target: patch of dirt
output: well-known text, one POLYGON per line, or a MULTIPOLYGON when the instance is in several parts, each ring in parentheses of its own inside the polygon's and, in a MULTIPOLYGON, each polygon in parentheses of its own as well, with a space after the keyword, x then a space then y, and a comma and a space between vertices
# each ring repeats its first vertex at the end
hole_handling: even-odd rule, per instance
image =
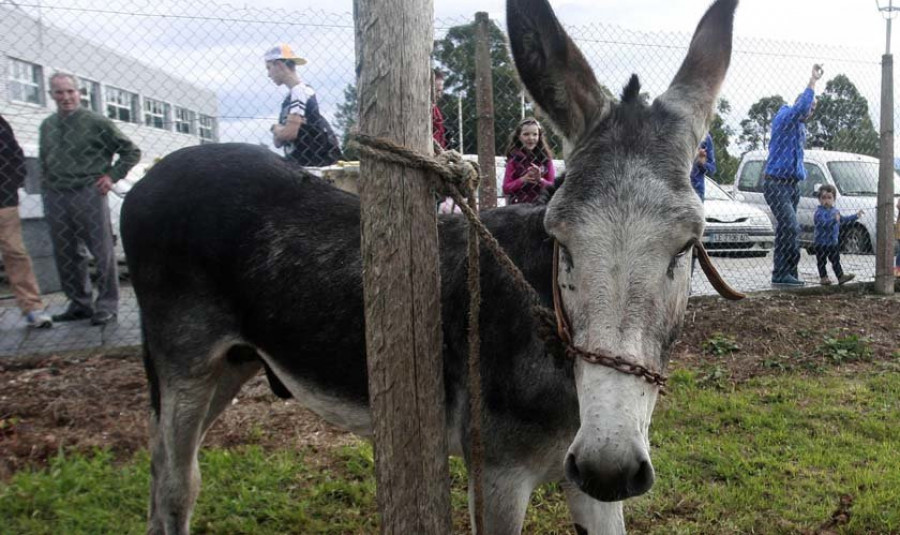
MULTIPOLYGON (((27 466, 42 466, 63 447, 67 451, 86 452, 98 447, 108 448, 120 459, 129 458, 135 451, 148 446, 148 420, 150 412, 146 380, 139 350, 123 354, 98 354, 76 357, 51 356, 0 362, 0 481, 8 480, 16 471, 27 466)), ((352 442, 352 435, 333 427, 292 400, 284 401, 273 395, 263 375, 259 375, 246 384, 233 403, 209 430, 203 445, 228 447, 243 444, 258 444, 266 448, 331 447, 352 442)))
MULTIPOLYGON (((858 293, 836 293, 824 295, 760 295, 737 303, 709 298, 692 299, 687 311, 683 334, 674 351, 672 368, 716 369, 733 383, 764 374, 784 373, 785 369, 814 372, 826 366, 863 367, 886 361, 899 361, 894 355, 900 348, 900 299, 879 297, 858 293), (854 340, 862 341, 845 353, 822 347, 826 340, 854 340), (863 359, 854 358, 853 348, 868 347, 872 352, 863 359)), ((96 447, 109 447, 121 460, 147 445, 148 395, 142 362, 137 350, 121 350, 98 354, 0 359, 0 481, 26 466, 41 466, 61 448, 71 451, 88 451, 96 447)), ((269 448, 329 447, 352 442, 352 436, 329 425, 291 400, 283 401, 273 396, 261 374, 244 387, 236 401, 211 428, 204 445, 225 446, 253 443, 269 448)))
POLYGON ((682 333, 673 353, 671 368, 707 369, 717 367, 724 371, 731 382, 741 382, 752 377, 789 371, 819 373, 825 368, 839 365, 850 370, 887 361, 900 363, 900 330, 897 323, 900 318, 900 297, 883 297, 857 291, 805 295, 789 294, 761 295, 735 302, 714 298, 702 298, 691 301, 688 307, 682 333))

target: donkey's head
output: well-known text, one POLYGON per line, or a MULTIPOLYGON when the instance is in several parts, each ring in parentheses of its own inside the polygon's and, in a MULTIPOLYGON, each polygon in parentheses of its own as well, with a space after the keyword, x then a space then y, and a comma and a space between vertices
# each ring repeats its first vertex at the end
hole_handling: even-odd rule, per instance
MULTIPOLYGON (((730 61, 733 21, 737 0, 717 0, 699 23, 684 61, 668 89, 649 106, 642 101, 637 76, 631 77, 619 103, 608 97, 595 78, 584 57, 560 25, 546 0, 507 0, 507 19, 512 52, 523 83, 567 142, 567 177, 546 208, 545 227, 561 246, 558 281, 564 306, 571 321, 575 345, 590 352, 620 357, 662 373, 683 318, 690 278, 692 245, 702 236, 704 221, 702 204, 690 185, 689 172, 700 141, 707 131, 715 100, 730 61)), ((566 476, 588 494, 603 501, 619 500, 645 492, 653 485, 654 473, 649 454, 649 426, 658 388, 636 376, 580 361, 574 365, 580 409, 580 428, 565 458, 566 476)))

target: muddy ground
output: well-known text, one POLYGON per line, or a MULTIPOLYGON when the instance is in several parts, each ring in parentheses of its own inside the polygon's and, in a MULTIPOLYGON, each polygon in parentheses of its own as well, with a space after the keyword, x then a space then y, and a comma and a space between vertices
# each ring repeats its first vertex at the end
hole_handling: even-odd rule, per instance
MULTIPOLYGON (((879 361, 896 360, 900 344, 900 299, 876 297, 859 290, 819 295, 781 295, 757 296, 737 303, 714 298, 692 299, 687 311, 683 333, 673 356, 672 368, 689 367, 723 382, 740 382, 761 374, 810 373, 840 361, 841 367, 870 366, 879 361), (849 353, 841 353, 840 341, 858 340, 872 351, 863 363, 855 360, 852 346, 849 353)), ((26 466, 41 466, 62 447, 69 451, 88 451, 96 447, 108 447, 122 460, 147 444, 148 397, 145 376, 138 349, 129 348, 101 353, 0 358, 0 482, 26 466)), ((271 448, 291 448, 305 446, 329 446, 351 441, 350 436, 324 422, 289 399, 285 402, 273 396, 261 375, 244 388, 230 409, 216 422, 206 439, 206 445, 229 446, 249 441, 271 448)))

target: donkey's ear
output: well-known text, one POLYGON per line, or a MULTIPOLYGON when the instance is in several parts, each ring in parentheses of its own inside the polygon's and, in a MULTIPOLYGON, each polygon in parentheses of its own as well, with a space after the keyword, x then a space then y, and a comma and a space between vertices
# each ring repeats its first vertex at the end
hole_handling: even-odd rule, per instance
POLYGON ((587 62, 577 47, 560 25, 547 0, 507 0, 507 23, 511 49, 520 78, 535 101, 550 118, 561 134, 571 142, 578 138, 593 121, 603 118, 609 111, 610 102, 604 95, 587 62))
POLYGON ((739 0, 717 0, 708 10, 699 23, 691 42, 687 56, 666 92, 659 96, 658 100, 665 105, 681 113, 691 120, 692 129, 698 138, 705 133, 712 115, 714 103, 720 89, 729 65, 731 57, 734 13, 739 0))

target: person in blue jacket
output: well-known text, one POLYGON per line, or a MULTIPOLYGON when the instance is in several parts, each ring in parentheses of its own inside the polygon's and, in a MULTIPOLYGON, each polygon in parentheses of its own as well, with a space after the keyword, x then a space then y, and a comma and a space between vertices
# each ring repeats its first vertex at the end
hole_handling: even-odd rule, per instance
POLYGON ((840 226, 855 221, 864 214, 862 210, 853 215, 842 216, 834 204, 836 196, 836 190, 834 186, 827 184, 820 186, 818 192, 819 205, 814 215, 814 236, 815 252, 821 285, 830 285, 833 281, 827 276, 826 267, 826 262, 830 260, 834 273, 838 280, 838 284, 842 285, 854 278, 855 274, 845 274, 840 263, 840 247, 839 240, 840 226))
POLYGON ((804 166, 804 149, 806 138, 806 122, 815 108, 815 84, 824 74, 822 67, 817 64, 812 67, 812 74, 807 87, 792 106, 784 105, 773 118, 769 155, 765 170, 764 197, 771 210, 776 222, 772 280, 772 285, 799 286, 805 285, 798 277, 798 266, 800 258, 799 229, 796 211, 799 200, 799 181, 806 180, 806 170, 804 166))
POLYGON ((708 132, 699 147, 690 174, 691 184, 701 201, 705 199, 705 176, 709 176, 714 175, 717 169, 714 149, 711 135, 708 132))

